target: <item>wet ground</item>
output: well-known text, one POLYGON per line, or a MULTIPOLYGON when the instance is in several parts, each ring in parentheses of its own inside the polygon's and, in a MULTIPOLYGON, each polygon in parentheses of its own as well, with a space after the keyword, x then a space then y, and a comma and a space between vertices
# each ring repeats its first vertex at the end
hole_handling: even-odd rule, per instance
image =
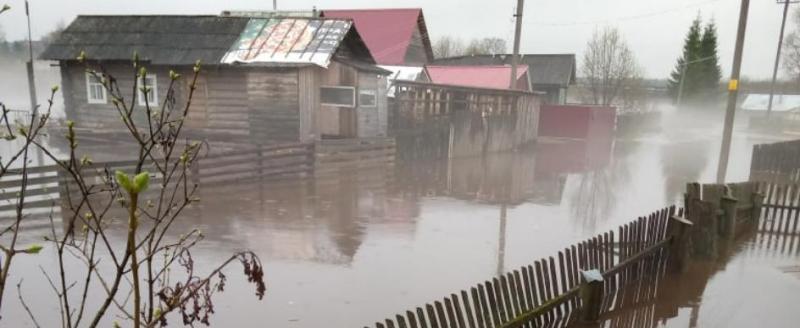
MULTIPOLYGON (((648 132, 616 139, 610 144, 542 140, 534 149, 514 153, 450 160, 415 159, 399 163, 394 170, 348 173, 324 179, 264 184, 256 183, 201 188, 202 205, 187 212, 186 218, 174 229, 177 234, 198 225, 208 238, 193 251, 199 265, 209 267, 236 250, 251 249, 260 255, 266 266, 267 296, 260 303, 237 275, 238 268, 231 270, 228 290, 217 298, 213 327, 361 327, 490 278, 498 272, 528 264, 563 247, 669 205, 678 204, 687 181, 711 182, 715 177, 721 127, 715 124, 676 122, 666 118, 663 131, 648 132)), ((765 327, 789 327, 800 320, 800 278, 795 271, 800 263, 800 238, 789 251, 767 247, 757 238, 743 244, 725 263, 692 276, 693 285, 687 295, 664 301, 669 314, 650 316, 669 327, 751 327, 766 321, 765 327)), ((752 145, 781 139, 738 131, 733 141, 729 181, 747 180, 752 145)), ((36 266, 51 267, 54 261, 46 250, 37 260, 20 261, 15 275, 25 277, 27 298, 47 299, 48 291, 36 266)), ((10 302, 4 322, 14 327, 31 326, 21 310, 10 302)), ((58 324, 54 305, 41 304, 43 327, 58 324)), ((38 238, 44 231, 29 231, 28 239, 38 238)))

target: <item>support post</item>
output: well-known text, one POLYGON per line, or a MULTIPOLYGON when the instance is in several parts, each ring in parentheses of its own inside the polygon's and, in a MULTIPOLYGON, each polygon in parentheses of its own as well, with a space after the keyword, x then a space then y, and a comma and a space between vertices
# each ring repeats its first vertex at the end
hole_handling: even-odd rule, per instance
POLYGON ((717 183, 724 183, 728 164, 732 136, 735 111, 738 99, 738 88, 744 42, 750 1, 748 0, 742 0, 741 2, 736 42, 734 51, 733 66, 728 87, 729 92, 725 118, 724 122, 723 137, 718 165, 717 176, 717 183))
POLYGON ((676 216, 671 216, 667 225, 667 233, 670 239, 668 247, 669 258, 668 265, 669 270, 674 273, 684 273, 688 267, 689 258, 690 254, 689 250, 690 236, 690 230, 693 225, 693 223, 682 217, 676 216))
POLYGON ((580 312, 580 321, 584 323, 593 323, 598 322, 601 313, 603 297, 604 279, 600 271, 596 269, 591 269, 593 270, 581 271, 581 284, 579 293, 583 306, 580 312))
POLYGON ((736 216, 738 200, 730 195, 723 195, 720 200, 720 206, 722 211, 721 218, 721 225, 720 234, 723 239, 729 241, 734 239, 736 234, 736 216))
POLYGON ((762 209, 765 195, 759 192, 754 192, 752 195, 752 205, 753 205, 748 224, 757 224, 761 216, 762 209))

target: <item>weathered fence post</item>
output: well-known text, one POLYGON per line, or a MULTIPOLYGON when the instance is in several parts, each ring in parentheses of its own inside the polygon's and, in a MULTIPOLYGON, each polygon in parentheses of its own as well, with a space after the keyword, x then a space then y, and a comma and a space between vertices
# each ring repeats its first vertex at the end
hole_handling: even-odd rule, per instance
POLYGON ((604 278, 598 269, 591 269, 593 270, 581 271, 582 282, 580 288, 580 295, 583 305, 580 314, 580 321, 586 323, 598 322, 601 313, 603 298, 603 294, 604 278))
POLYGON ((723 239, 729 241, 734 239, 736 234, 736 216, 738 200, 728 193, 727 193, 720 198, 720 206, 722 211, 721 218, 721 225, 720 234, 723 239))
POLYGON ((670 239, 670 242, 668 246, 669 261, 668 266, 671 272, 676 273, 685 273, 688 266, 690 250, 689 244, 691 241, 690 235, 690 230, 694 223, 678 216, 671 216, 667 224, 667 233, 670 239))
POLYGON ((760 192, 756 190, 752 194, 752 208, 750 216, 748 223, 750 225, 757 224, 761 216, 763 204, 765 196, 760 192))

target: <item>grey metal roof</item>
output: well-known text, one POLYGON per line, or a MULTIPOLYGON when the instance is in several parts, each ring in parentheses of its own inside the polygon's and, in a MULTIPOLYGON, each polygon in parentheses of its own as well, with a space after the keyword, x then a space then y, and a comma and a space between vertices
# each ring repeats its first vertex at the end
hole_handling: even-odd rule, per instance
POLYGON ((200 59, 205 64, 217 63, 237 39, 248 22, 249 18, 209 16, 126 16, 78 16, 45 50, 39 58, 49 60, 73 60, 84 50, 88 58, 100 60, 131 60, 134 51, 138 53, 141 59, 149 61, 154 64, 189 65, 200 59))
MULTIPOLYGON (((552 85, 567 86, 575 83, 576 77, 576 62, 574 54, 520 54, 520 64, 528 65, 532 84, 535 85, 552 85)), ((433 64, 440 65, 497 65, 510 64, 511 60, 511 55, 506 54, 502 55, 472 55, 435 59, 433 64)))

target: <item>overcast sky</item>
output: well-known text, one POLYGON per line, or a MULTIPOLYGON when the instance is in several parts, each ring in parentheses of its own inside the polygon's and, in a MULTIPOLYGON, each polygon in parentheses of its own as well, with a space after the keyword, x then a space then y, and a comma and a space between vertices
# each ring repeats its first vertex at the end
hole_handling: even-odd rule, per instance
MULTIPOLYGON (((532 53, 577 53, 579 59, 586 42, 596 28, 609 25, 618 27, 623 33, 649 77, 662 78, 667 76, 680 52, 682 41, 691 22, 700 12, 704 19, 715 18, 719 31, 719 49, 723 71, 728 75, 731 65, 740 0, 527 0, 525 4, 522 46, 522 51, 532 53)), ((343 8, 381 8, 422 7, 432 39, 445 35, 452 35, 466 39, 476 37, 498 36, 507 40, 510 47, 513 36, 512 14, 517 0, 278 0, 278 9, 343 8)), ((216 14, 225 9, 271 9, 272 1, 221 0, 126 0, 31 0, 34 40, 51 30, 60 22, 68 23, 78 14, 216 14)), ((743 75, 755 78, 768 78, 771 74, 783 6, 772 0, 751 0, 743 68, 743 75)), ((12 11, 0 15, 0 28, 10 40, 25 39, 24 0, 0 0, 0 4, 7 3, 13 7, 12 11)), ((790 16, 789 31, 795 28, 790 16)))

